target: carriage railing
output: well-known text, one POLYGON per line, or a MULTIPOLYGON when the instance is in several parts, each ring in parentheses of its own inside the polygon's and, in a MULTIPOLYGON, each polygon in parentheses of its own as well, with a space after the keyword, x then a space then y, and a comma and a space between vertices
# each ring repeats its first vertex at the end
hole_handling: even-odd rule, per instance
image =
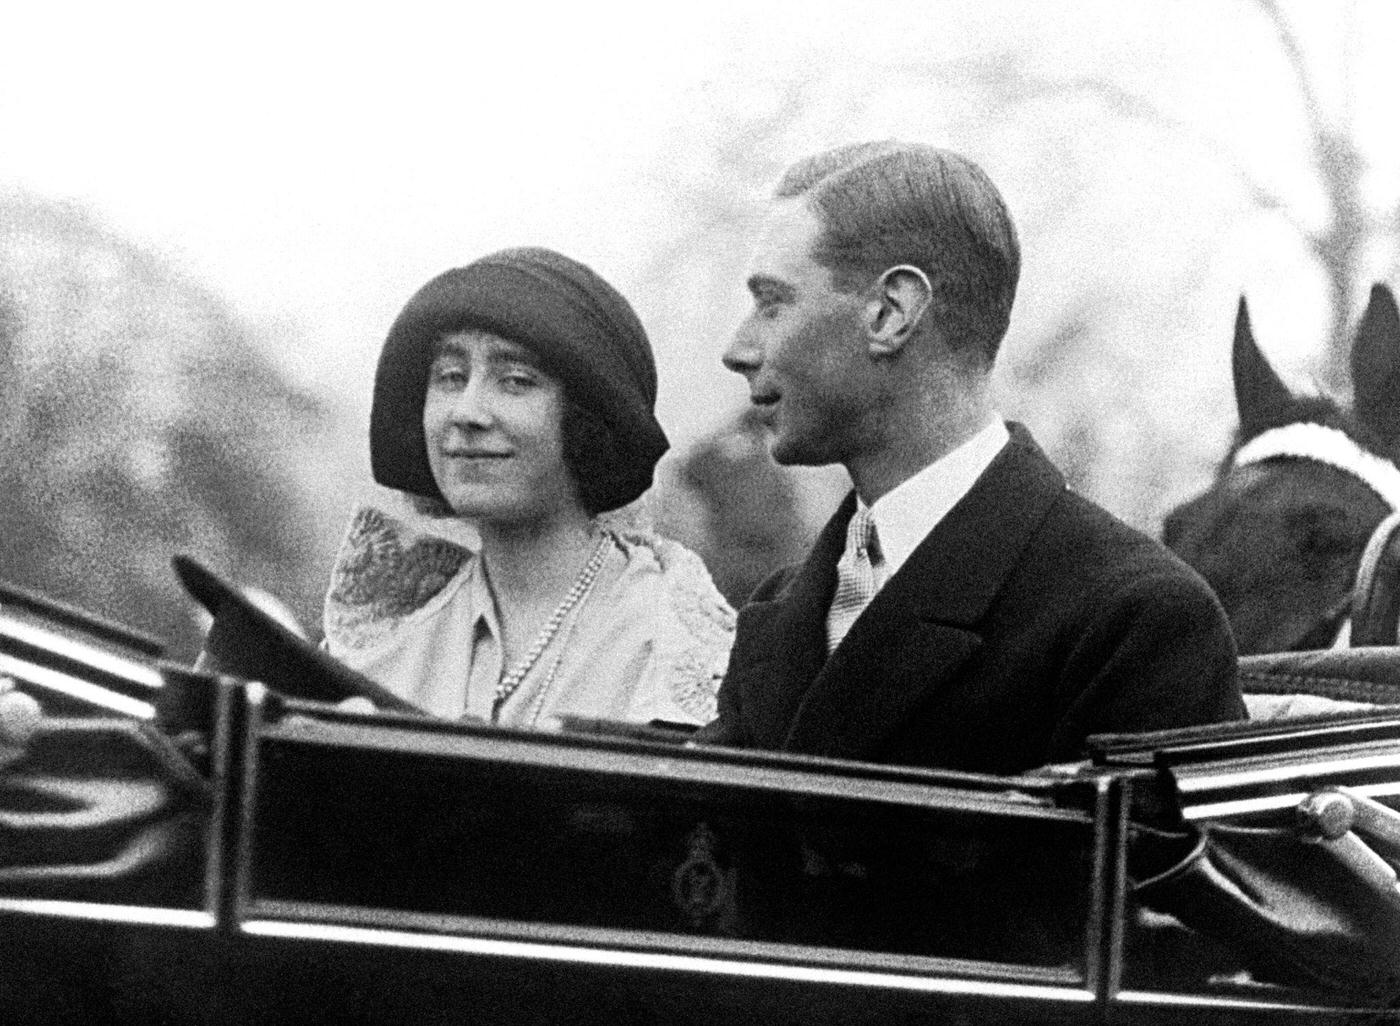
POLYGON ((8 584, 0 583, 0 675, 11 677, 43 699, 46 708, 53 712, 79 714, 101 711, 148 719, 154 716, 154 703, 164 682, 156 664, 163 651, 161 644, 141 633, 8 584))
POLYGON ((1150 766, 1156 770, 1174 813, 1189 821, 1224 818, 1241 819, 1295 808, 1312 793, 1326 787, 1345 786, 1366 797, 1400 797, 1400 706, 1382 706, 1327 715, 1223 725, 1146 735, 1097 739, 1096 760, 1100 765, 1150 766))

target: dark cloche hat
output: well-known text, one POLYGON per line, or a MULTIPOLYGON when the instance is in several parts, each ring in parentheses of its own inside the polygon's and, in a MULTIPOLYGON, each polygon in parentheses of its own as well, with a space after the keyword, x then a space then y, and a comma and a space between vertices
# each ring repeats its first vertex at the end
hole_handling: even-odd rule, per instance
POLYGON ((614 288, 583 264, 545 248, 513 248, 494 253, 433 278, 410 299, 391 327, 377 366, 370 423, 371 465, 377 483, 441 501, 428 461, 422 411, 435 345, 443 335, 471 328, 486 330, 530 348, 545 369, 563 383, 568 400, 600 420, 616 450, 599 456, 609 461, 607 492, 597 504, 601 512, 635 500, 651 485, 655 465, 670 444, 654 414, 658 377, 648 337, 630 305, 614 288))

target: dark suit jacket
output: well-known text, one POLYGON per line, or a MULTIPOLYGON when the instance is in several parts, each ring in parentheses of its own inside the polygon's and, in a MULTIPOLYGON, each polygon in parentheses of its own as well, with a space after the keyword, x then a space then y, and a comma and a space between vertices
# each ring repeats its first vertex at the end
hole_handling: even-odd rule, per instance
POLYGON ((739 614, 736 641, 719 695, 719 717, 695 737, 702 742, 883 762, 1005 774, 1083 757, 1085 738, 1093 733, 1142 731, 1243 718, 1244 710, 1236 677, 1236 651, 1224 613, 1206 583, 1168 550, 1073 492, 1023 428, 1012 424, 1012 439, 974 485, 887 582, 828 659, 824 625, 854 498, 851 494, 823 530, 806 562, 770 576, 739 614))

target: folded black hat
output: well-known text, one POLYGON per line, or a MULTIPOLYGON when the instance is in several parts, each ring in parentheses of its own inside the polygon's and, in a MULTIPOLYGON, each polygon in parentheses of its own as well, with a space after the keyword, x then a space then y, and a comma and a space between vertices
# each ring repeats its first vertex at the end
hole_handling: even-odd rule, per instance
POLYGON ((627 300, 590 268, 552 250, 524 246, 494 253, 434 277, 411 298, 390 328, 377 368, 370 425, 371 463, 375 480, 387 486, 435 499, 442 498, 429 466, 422 421, 425 392, 437 341, 443 335, 471 328, 484 329, 528 347, 538 356, 545 370, 560 378, 570 399, 605 425, 614 450, 594 455, 607 463, 606 485, 597 490, 597 512, 613 509, 635 500, 651 485, 655 466, 669 443, 656 417, 657 375, 651 347, 644 328, 627 300))

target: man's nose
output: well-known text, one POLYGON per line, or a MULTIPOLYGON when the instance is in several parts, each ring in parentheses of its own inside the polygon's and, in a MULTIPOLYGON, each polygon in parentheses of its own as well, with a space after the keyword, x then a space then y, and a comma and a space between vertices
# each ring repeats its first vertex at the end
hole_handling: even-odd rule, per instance
POLYGON ((739 327, 722 355, 722 363, 728 369, 736 373, 747 374, 757 370, 762 362, 763 350, 755 334, 747 321, 739 327))

